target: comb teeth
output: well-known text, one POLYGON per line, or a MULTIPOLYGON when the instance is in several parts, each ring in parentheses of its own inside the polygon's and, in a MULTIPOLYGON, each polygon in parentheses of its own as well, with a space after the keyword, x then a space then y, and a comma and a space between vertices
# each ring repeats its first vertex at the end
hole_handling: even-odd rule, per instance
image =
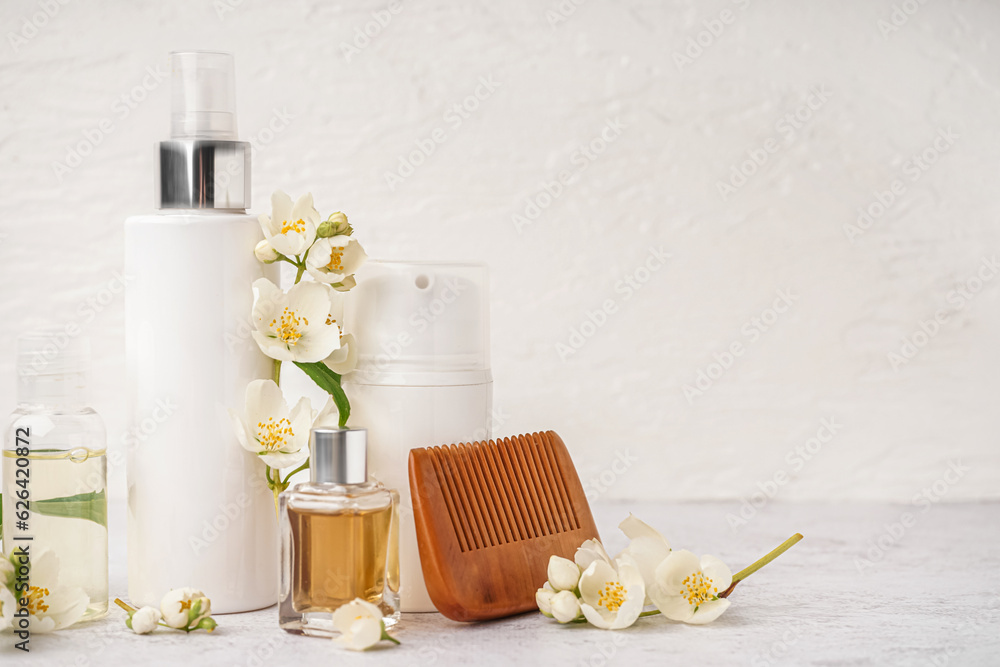
POLYGON ((580 529, 580 520, 570 500, 566 481, 547 433, 536 433, 502 440, 431 448, 427 450, 446 505, 462 553, 580 529))

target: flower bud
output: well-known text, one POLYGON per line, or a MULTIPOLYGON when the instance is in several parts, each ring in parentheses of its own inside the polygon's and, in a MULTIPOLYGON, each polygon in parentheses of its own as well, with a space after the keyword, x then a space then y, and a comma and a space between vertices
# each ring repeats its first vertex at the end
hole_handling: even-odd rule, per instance
POLYGON ((560 623, 568 623, 575 620, 580 617, 581 611, 580 601, 572 591, 565 590, 555 594, 552 599, 551 606, 552 616, 560 623))
POLYGON ((321 223, 317 229, 317 236, 321 238, 326 238, 341 235, 349 236, 353 233, 353 229, 349 223, 346 214, 340 212, 336 212, 331 215, 328 220, 321 223))
POLYGON ((210 617, 202 618, 194 629, 200 629, 205 630, 210 633, 217 627, 216 621, 210 617))
POLYGON ((143 607, 132 614, 128 621, 128 626, 137 634, 146 634, 155 630, 161 618, 161 614, 159 610, 153 607, 143 607))
POLYGON ((548 580, 555 591, 573 590, 577 585, 579 581, 581 572, 580 567, 575 563, 567 559, 553 555, 550 559, 547 569, 548 580))
POLYGON ((544 587, 537 590, 535 596, 536 603, 541 613, 546 616, 552 618, 552 607, 551 605, 555 592, 549 588, 544 587))
POLYGON ((257 259, 262 262, 268 264, 272 263, 278 259, 278 253, 267 240, 262 240, 255 246, 254 253, 257 259))

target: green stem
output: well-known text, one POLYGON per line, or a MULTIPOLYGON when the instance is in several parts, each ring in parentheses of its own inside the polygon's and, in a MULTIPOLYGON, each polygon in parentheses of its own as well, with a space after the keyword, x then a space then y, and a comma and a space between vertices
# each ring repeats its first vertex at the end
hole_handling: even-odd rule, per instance
POLYGON ((797 533, 770 552, 747 567, 733 575, 733 583, 740 581, 756 572, 771 562, 798 542, 804 538, 801 534, 797 533))
POLYGON ((657 610, 653 610, 641 612, 639 616, 640 617, 646 617, 656 615, 661 613, 658 609, 657 610))
POLYGON ((116 605, 117 605, 127 612, 132 613, 136 612, 137 610, 124 602, 119 598, 115 598, 114 601, 116 605))
POLYGON ((307 458, 305 462, 297 468, 288 474, 285 479, 280 483, 287 488, 290 478, 295 474, 301 471, 309 468, 310 464, 310 460, 307 458))
POLYGON ((296 277, 294 282, 297 284, 299 283, 305 271, 305 264, 303 263, 298 265, 296 277))
POLYGON ((277 359, 273 359, 273 379, 275 383, 280 386, 281 366, 282 362, 277 359))

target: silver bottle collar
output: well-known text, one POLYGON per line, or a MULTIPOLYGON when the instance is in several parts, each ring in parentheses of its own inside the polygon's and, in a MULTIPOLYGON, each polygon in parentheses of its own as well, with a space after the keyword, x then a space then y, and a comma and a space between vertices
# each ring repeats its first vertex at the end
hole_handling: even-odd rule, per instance
POLYGON ((250 169, 251 165, 251 147, 248 142, 209 140, 178 139, 158 142, 156 156, 156 207, 162 209, 200 209, 245 210, 250 207, 251 193, 250 169))

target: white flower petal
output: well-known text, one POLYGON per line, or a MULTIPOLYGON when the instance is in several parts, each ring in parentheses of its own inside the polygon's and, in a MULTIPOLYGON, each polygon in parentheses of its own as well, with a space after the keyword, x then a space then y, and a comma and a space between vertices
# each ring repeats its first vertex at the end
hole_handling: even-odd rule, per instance
POLYGON ((687 550, 676 550, 671 552, 657 568, 655 572, 655 582, 669 591, 683 588, 683 582, 685 578, 699 571, 701 566, 699 557, 687 550))
POLYGON ((596 627, 603 629, 610 629, 611 625, 611 621, 605 617, 592 606, 584 602, 581 605, 581 610, 588 622, 596 627))
POLYGON ((308 449, 302 449, 296 452, 272 452, 260 455, 260 459, 267 465, 275 469, 282 469, 286 468, 297 467, 306 460, 309 454, 308 449))
POLYGON ((584 542, 576 551, 574 559, 577 564, 584 570, 588 568, 593 561, 597 560, 602 560, 610 564, 611 560, 603 546, 598 540, 590 539, 584 542))
POLYGON ((282 361, 292 361, 296 360, 294 355, 284 343, 259 331, 252 331, 251 335, 263 353, 270 358, 282 361))
POLYGON ((277 421, 288 416, 288 410, 282 391, 274 381, 269 379, 260 379, 249 382, 246 392, 246 408, 247 422, 253 427, 261 421, 266 421, 271 418, 277 421))
POLYGON ((305 193, 295 202, 290 213, 290 219, 295 220, 302 219, 303 221, 310 222, 315 226, 319 220, 319 214, 314 205, 314 201, 312 193, 305 193))
POLYGON ((348 633, 337 638, 336 641, 351 650, 360 651, 366 650, 377 643, 381 637, 381 625, 379 621, 367 618, 359 618, 352 623, 348 633))
POLYGON ((732 584, 732 575, 730 570, 721 560, 714 556, 708 555, 704 555, 700 560, 700 567, 705 576, 711 578, 713 582, 713 587, 717 588, 719 593, 723 592, 732 584))
POLYGON ((665 618, 677 621, 688 621, 694 615, 694 606, 689 604, 685 598, 677 594, 677 590, 668 591, 660 585, 654 585, 649 589, 648 593, 654 604, 660 611, 665 618))
POLYGON ((356 369, 358 357, 357 347, 354 338, 352 334, 344 334, 340 340, 340 347, 324 360, 324 364, 334 372, 341 375, 345 375, 356 369))
POLYGON ((642 537, 657 539, 663 542, 669 550, 670 546, 669 543, 660 532, 656 530, 630 513, 628 517, 622 521, 619 525, 620 530, 628 537, 633 540, 642 537))
POLYGON ((634 559, 644 581, 652 584, 655 580, 656 569, 671 552, 669 546, 662 538, 644 535, 633 538, 630 544, 620 556, 628 556, 634 559))
POLYGON ((686 622, 693 624, 705 624, 715 620, 729 607, 730 601, 726 598, 719 598, 721 599, 707 601, 701 604, 698 608, 686 622))
POLYGON ((334 640, 352 650, 364 650, 375 644, 380 640, 382 633, 382 615, 377 606, 358 598, 337 609, 332 616, 333 625, 341 634, 334 640))
POLYGON ((256 442, 251 435, 248 435, 246 426, 241 416, 234 410, 230 408, 228 412, 234 431, 238 441, 243 448, 251 452, 257 452, 256 442))
MULTIPOLYGON (((290 196, 281 190, 277 190, 272 194, 271 201, 272 208, 271 215, 272 224, 278 229, 283 221, 291 217, 293 206, 293 202, 290 196)), ((278 233, 276 229, 274 233, 278 233)))
POLYGON ((602 560, 594 560, 582 574, 579 581, 579 588, 582 599, 596 608, 602 591, 608 582, 617 581, 617 573, 611 564, 602 560))

